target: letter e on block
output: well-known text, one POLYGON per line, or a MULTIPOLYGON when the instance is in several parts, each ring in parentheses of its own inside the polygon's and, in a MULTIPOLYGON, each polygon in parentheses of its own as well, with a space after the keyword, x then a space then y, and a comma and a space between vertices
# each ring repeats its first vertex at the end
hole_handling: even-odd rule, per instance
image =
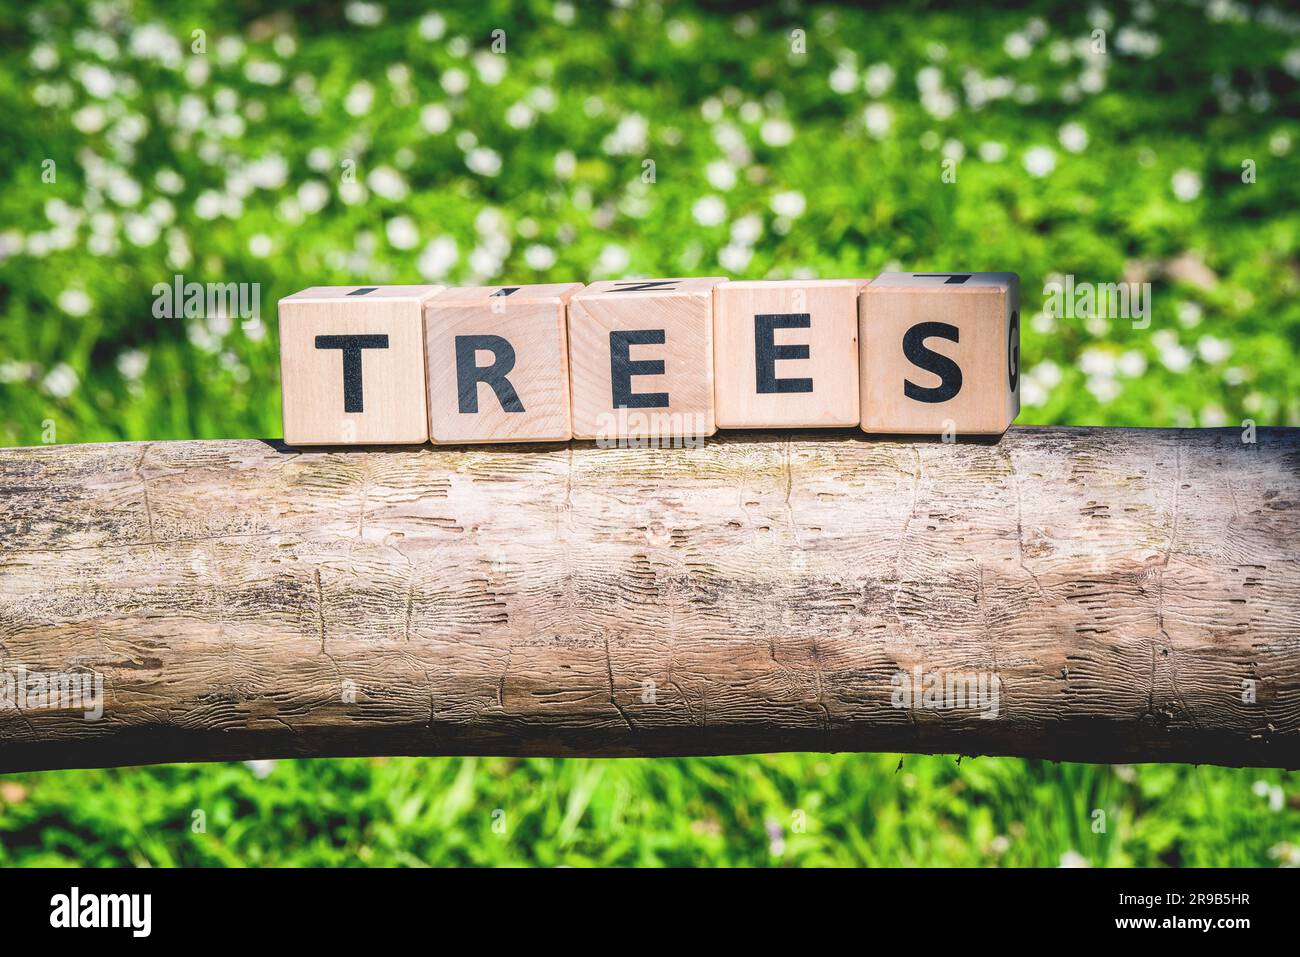
POLYGON ((571 298, 568 311, 574 437, 602 441, 626 439, 654 441, 667 438, 709 436, 715 432, 713 346, 713 292, 722 277, 602 281, 589 286, 571 298))
POLYGON ((806 428, 858 426, 859 418, 858 295, 865 279, 733 281, 716 287, 714 333, 716 419, 719 429, 782 427, 806 428))
POLYGON ((435 444, 502 442, 566 442, 571 436, 566 306, 571 296, 584 287, 580 282, 513 286, 495 286, 449 289, 429 301, 425 307, 426 349, 430 436, 435 444))
POLYGON ((1000 435, 1020 412, 1019 279, 1015 273, 917 273, 883 273, 863 288, 859 298, 862 430, 871 433, 1000 435))
POLYGON ((423 304, 445 288, 437 285, 401 286, 363 286, 313 287, 281 299, 278 304, 280 336, 284 440, 292 446, 395 444, 420 444, 429 440, 425 392, 423 304))

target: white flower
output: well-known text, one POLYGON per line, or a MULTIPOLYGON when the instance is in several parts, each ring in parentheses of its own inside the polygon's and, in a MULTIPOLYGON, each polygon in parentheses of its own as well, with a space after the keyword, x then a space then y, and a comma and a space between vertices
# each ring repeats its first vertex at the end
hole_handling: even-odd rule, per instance
POLYGON ((1056 154, 1051 148, 1044 146, 1035 146, 1027 151, 1024 158, 1024 165, 1026 169, 1032 176, 1041 178, 1047 176, 1056 168, 1056 154))
POLYGON ((1282 63, 1284 70, 1292 76, 1300 79, 1300 47, 1295 47, 1290 50, 1284 55, 1282 63))
POLYGON ((148 216, 131 214, 124 217, 124 229, 127 239, 134 245, 140 247, 146 247, 156 242, 160 235, 161 230, 157 222, 148 216))
POLYGON ((325 206, 329 199, 329 191, 326 185, 317 180, 307 180, 301 184, 297 192, 297 199, 302 209, 309 214, 318 212, 325 206))
POLYGON ((1204 427, 1221 427, 1227 424, 1228 420, 1225 412, 1221 406, 1211 404, 1202 409, 1200 415, 1200 425, 1204 427))
POLYGON ((95 64, 84 64, 78 66, 75 72, 77 77, 90 95, 101 99, 105 99, 113 95, 117 88, 117 83, 112 73, 105 67, 95 64))
POLYGON ((1079 369, 1089 376, 1112 377, 1116 369, 1116 359, 1108 350, 1089 348, 1083 351, 1078 360, 1079 369))
POLYGON ((250 165, 247 169, 248 176, 252 184, 259 188, 269 190, 277 190, 284 186, 288 178, 289 169, 288 164, 284 157, 277 154, 269 154, 250 165))
POLYGON ((637 155, 643 153, 647 144, 649 125, 647 120, 639 114, 633 113, 622 117, 613 132, 604 139, 602 146, 605 152, 611 155, 637 155))
POLYGON ((441 236, 428 243, 422 252, 417 263, 417 269, 423 277, 429 280, 439 280, 445 277, 458 260, 459 256, 456 241, 448 236, 441 236))
POLYGON ((344 100, 344 108, 350 115, 359 116, 368 113, 372 108, 374 97, 374 88, 368 81, 359 81, 350 88, 344 100))
POLYGON ((154 183, 160 191, 173 195, 178 193, 185 187, 184 179, 175 171, 169 168, 162 168, 155 174, 154 183))
POLYGON ((697 223, 706 227, 717 226, 724 221, 726 214, 726 205, 719 196, 709 195, 700 198, 692 205, 692 214, 697 223))
POLYGON ((1090 867, 1089 861, 1076 851, 1071 850, 1062 854, 1059 867, 1064 868, 1085 868, 1090 867))
POLYGON ((108 183, 108 195, 117 204, 123 206, 134 206, 140 202, 143 192, 139 183, 129 176, 123 173, 116 173, 108 183))
POLYGON ((406 183, 400 172, 386 165, 377 167, 371 171, 366 180, 367 186, 377 195, 395 202, 405 199, 409 191, 406 183))
POLYGON ((770 146, 777 147, 788 145, 794 139, 795 131, 793 126, 788 120, 780 118, 772 118, 764 122, 760 129, 760 137, 764 143, 770 146))
POLYGON ((939 68, 932 66, 927 66, 918 71, 916 79, 918 88, 923 94, 936 92, 942 89, 943 75, 939 68))
POLYGON ((1051 360, 1043 360, 1032 368, 1029 373, 1029 377, 1034 379, 1048 389, 1054 388, 1062 382, 1063 374, 1058 364, 1051 360))
POLYGON ((1194 200, 1201 194, 1202 182, 1200 175, 1194 171, 1187 169, 1180 169, 1174 173, 1171 183, 1174 194, 1180 201, 1187 202, 1194 200))
POLYGON ((1177 316, 1179 321, 1184 327, 1191 328, 1197 326, 1201 321, 1203 317, 1203 312, 1199 304, 1189 301, 1180 301, 1177 306, 1177 316))
POLYGON ((104 128, 107 121, 107 115, 103 108, 96 104, 90 104, 76 111, 72 117, 72 121, 77 130, 85 134, 93 134, 104 128))
POLYGON ((1002 161, 1007 156, 1007 149, 1005 145, 999 142, 993 141, 982 143, 978 149, 980 158, 986 162, 992 163, 1002 161))
POLYGON ((479 77, 486 85, 493 86, 498 85, 505 76, 507 65, 506 57, 500 54, 484 51, 480 51, 474 58, 473 62, 479 77))
POLYGON ((1089 141, 1088 135, 1084 127, 1077 123, 1071 122, 1062 126, 1058 134, 1059 141, 1067 151, 1075 153, 1081 152, 1086 148, 1089 141))
POLYGON ((719 253, 719 263, 725 270, 735 273, 741 273, 746 269, 752 257, 752 251, 750 247, 732 243, 722 248, 719 253))
POLYGON ((882 139, 888 135, 893 126, 893 110, 886 104, 874 103, 865 107, 863 115, 867 131, 873 138, 882 139))
POLYGON ((446 28, 446 22, 444 17, 437 13, 430 13, 421 18, 418 25, 419 36, 425 41, 435 41, 440 39, 444 36, 446 28))
POLYGON ((957 111, 957 96, 946 90, 930 90, 920 95, 920 104, 924 110, 937 120, 945 120, 957 111))
POLYGON ((1158 36, 1131 26, 1124 26, 1117 32, 1114 43, 1116 48, 1122 52, 1147 57, 1155 55, 1160 50, 1161 42, 1158 36))
POLYGON ((125 378, 132 381, 139 380, 144 374, 147 369, 149 359, 148 354, 138 350, 130 350, 118 355, 116 362, 116 366, 120 374, 125 378))
POLYGON ((1226 360, 1232 353, 1232 343, 1206 334, 1197 342, 1197 351, 1203 360, 1210 363, 1216 363, 1226 360))
POLYGON ((895 80, 895 73, 892 67, 886 63, 877 63, 867 68, 864 74, 864 88, 871 97, 880 97, 889 90, 895 80))
POLYGON ((796 191, 785 191, 774 195, 771 200, 771 208, 778 215, 795 218, 803 214, 806 208, 806 201, 802 192, 796 191))
POLYGON ((1024 59, 1029 56, 1033 48, 1031 41, 1022 33, 1011 33, 1004 40, 1004 51, 1014 59, 1024 59))
POLYGON ((1129 378, 1135 378, 1142 375, 1146 371, 1147 363, 1145 356, 1135 350, 1130 350, 1123 353, 1119 358, 1117 364, 1117 370, 1123 376, 1129 378))
POLYGON ((622 273, 628 266, 630 259, 628 252, 622 246, 611 244, 603 248, 598 258, 596 266, 597 272, 605 275, 622 273))
POLYGON ((363 2, 359 0, 354 0, 345 6, 345 16, 351 23, 361 26, 375 26, 383 21, 385 13, 384 8, 377 3, 363 2))
POLYGON ((13 360, 7 359, 0 362, 0 382, 11 383, 31 379, 37 371, 33 364, 20 362, 13 360))
POLYGON ((526 129, 532 125, 536 114, 531 106, 523 102, 516 102, 507 109, 505 116, 507 124, 516 129, 526 129))
POLYGON ((452 113, 444 104, 437 103, 424 106, 420 114, 420 123, 428 133, 436 135, 444 133, 450 128, 452 120, 452 113))
POLYGON ((65 363, 59 363, 46 376, 42 383, 42 388, 51 395, 57 398, 65 398, 73 393, 79 382, 79 377, 73 368, 65 363))
POLYGON ((386 231, 389 243, 396 249, 405 250, 414 248, 419 240, 418 231, 413 221, 408 216, 400 215, 389 220, 386 224, 386 231))
POLYGON ((1159 349, 1159 357, 1162 364, 1172 372, 1182 372, 1189 368, 1193 360, 1192 352, 1176 342, 1165 346, 1159 349))
POLYGON ((274 759, 248 760, 244 762, 256 779, 264 779, 272 773, 277 763, 274 759))
POLYGON ((466 164, 471 171, 484 176, 497 176, 502 169, 502 160, 500 155, 489 147, 476 147, 469 152, 466 157, 466 164))
POLYGON ((829 85, 835 93, 843 95, 854 91, 858 83, 858 77, 856 69, 850 63, 840 63, 831 73, 829 79, 829 85))
POLYGON ((346 205, 355 205, 364 201, 368 193, 364 185, 355 181, 340 183, 337 188, 339 197, 346 205))
POLYGON ((1042 384, 1026 377, 1021 384, 1021 403, 1027 407, 1039 407, 1045 404, 1051 394, 1042 384))
POLYGON ((532 269, 538 271, 546 271, 554 266, 557 258, 555 251, 551 247, 540 244, 532 244, 525 249, 524 258, 527 265, 532 269))
POLYGON ((715 189, 729 190, 735 186, 737 179, 736 170, 731 164, 723 160, 715 160, 706 166, 706 178, 715 189))
POLYGON ((272 61, 257 60, 250 61, 245 65, 244 74, 249 81, 256 84, 268 86, 278 84, 283 78, 284 71, 281 65, 272 61))
POLYGON ((466 72, 458 68, 453 68, 444 72, 441 78, 441 85, 446 94, 455 96, 462 94, 469 88, 469 78, 466 72))
POLYGON ((271 239, 267 234, 259 233, 250 237, 249 246, 250 253, 256 257, 261 258, 267 257, 272 251, 273 247, 273 243, 271 239))
POLYGON ((30 61, 35 68, 43 72, 47 72, 57 67, 59 60, 58 53, 50 43, 40 43, 33 48, 30 55, 30 61))
POLYGON ((73 288, 62 291, 57 300, 59 308, 71 316, 80 317, 87 315, 93 306, 92 300, 84 290, 73 288))
POLYGON ((732 243, 745 246, 751 246, 761 237, 763 230, 763 224, 761 216, 750 214, 737 219, 732 225, 730 234, 732 243))

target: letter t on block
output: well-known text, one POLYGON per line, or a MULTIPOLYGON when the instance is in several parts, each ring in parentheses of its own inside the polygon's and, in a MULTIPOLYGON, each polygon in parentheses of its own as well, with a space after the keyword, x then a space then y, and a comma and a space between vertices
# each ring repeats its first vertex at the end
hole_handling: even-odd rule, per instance
POLYGON ((574 437, 605 442, 628 440, 653 444, 662 439, 711 435, 715 432, 713 346, 713 289, 726 279, 711 277, 606 281, 593 284, 572 297, 568 310, 574 437))
POLYGON ((862 427, 866 432, 935 435, 1000 435, 1019 413, 1019 279, 1015 273, 883 273, 863 288, 859 298, 862 427))
POLYGON ((426 286, 377 286, 313 287, 280 300, 279 309, 284 436, 285 443, 294 446, 393 444, 419 444, 428 440, 425 388, 423 305, 444 287, 426 286))

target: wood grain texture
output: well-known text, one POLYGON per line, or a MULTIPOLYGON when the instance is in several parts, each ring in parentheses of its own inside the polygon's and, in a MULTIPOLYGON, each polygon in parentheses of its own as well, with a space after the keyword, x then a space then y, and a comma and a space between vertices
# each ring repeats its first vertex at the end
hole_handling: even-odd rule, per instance
POLYGON ((1262 429, 1251 446, 1235 430, 1012 429, 995 444, 871 441, 856 431, 724 435, 690 449, 603 449, 584 444, 297 452, 261 441, 93 445, 0 450, 0 669, 91 670, 105 675, 106 714, 96 722, 66 711, 0 709, 0 771, 254 757, 373 754, 650 755, 854 750, 1016 755, 1087 761, 1170 761, 1297 768, 1300 763, 1300 430, 1262 429), (999 714, 892 707, 891 677, 915 669, 995 672, 1002 686, 999 714))

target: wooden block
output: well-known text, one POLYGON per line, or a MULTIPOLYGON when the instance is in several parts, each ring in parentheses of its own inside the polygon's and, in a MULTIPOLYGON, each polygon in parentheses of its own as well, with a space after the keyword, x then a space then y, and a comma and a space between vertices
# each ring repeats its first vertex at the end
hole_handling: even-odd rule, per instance
POLYGON ((713 292, 723 277, 601 281, 572 296, 568 308, 574 437, 601 441, 711 435, 716 431, 713 388, 713 292))
POLYGON ((866 280, 834 280, 748 281, 723 283, 714 290, 714 354, 716 421, 717 428, 810 427, 855 426, 859 424, 858 294, 866 280))
POLYGON ((884 273, 864 287, 859 297, 862 429, 872 433, 930 434, 1002 434, 1019 413, 1019 279, 1015 273, 884 273))
POLYGON ((583 286, 582 282, 511 286, 494 286, 448 289, 427 302, 425 308, 426 352, 430 436, 436 444, 495 442, 566 441, 572 437, 565 304, 583 286))
POLYGON ((419 444, 428 441, 422 311, 425 301, 444 289, 443 285, 314 287, 281 299, 278 304, 281 358, 284 440, 289 445, 419 444))

